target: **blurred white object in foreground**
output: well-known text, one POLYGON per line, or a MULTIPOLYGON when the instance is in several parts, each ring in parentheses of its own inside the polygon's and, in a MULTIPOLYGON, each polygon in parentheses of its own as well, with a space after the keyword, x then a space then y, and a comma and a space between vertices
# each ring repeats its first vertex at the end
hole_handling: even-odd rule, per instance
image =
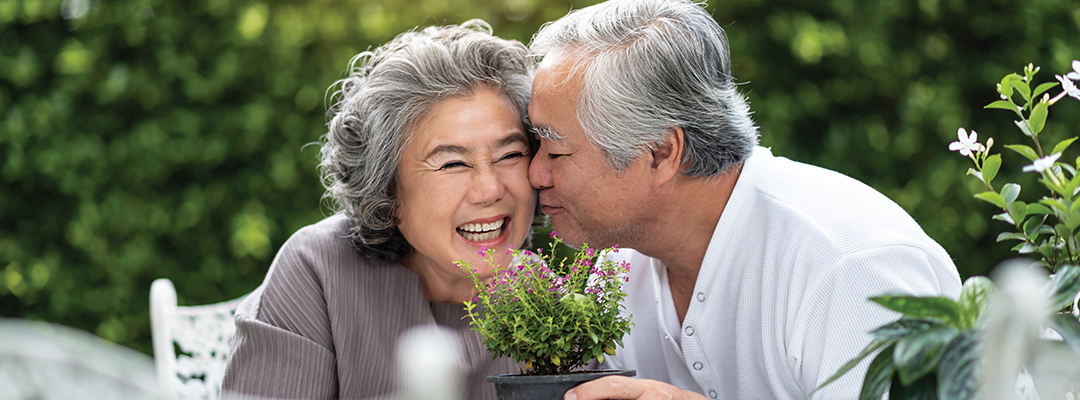
POLYGON ((406 332, 399 338, 397 346, 397 362, 399 387, 396 400, 462 400, 463 390, 464 372, 460 339, 455 331, 435 325, 426 325, 413 328, 406 332))
POLYGON ((994 269, 993 277, 998 289, 990 307, 986 323, 982 330, 984 359, 982 366, 981 387, 982 393, 990 400, 1073 400, 1080 388, 1080 363, 1075 352, 1060 341, 1060 336, 1045 334, 1054 315, 1049 306, 1049 293, 1045 291, 1046 274, 1044 269, 1026 260, 1009 260, 994 269))
POLYGON ((146 399, 161 399, 158 387, 152 358, 140 352, 106 341, 86 332, 63 326, 44 322, 15 319, 0 319, 0 399, 116 399, 123 400, 146 399))

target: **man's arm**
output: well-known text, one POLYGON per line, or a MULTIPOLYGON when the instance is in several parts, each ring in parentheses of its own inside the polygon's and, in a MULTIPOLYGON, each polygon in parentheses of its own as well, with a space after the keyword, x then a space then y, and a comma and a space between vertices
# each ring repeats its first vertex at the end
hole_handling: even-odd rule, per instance
POLYGON ((602 400, 606 399, 615 400, 705 400, 705 396, 692 392, 683 390, 669 384, 654 380, 629 378, 624 376, 609 376, 584 383, 567 392, 564 396, 564 400, 602 400))

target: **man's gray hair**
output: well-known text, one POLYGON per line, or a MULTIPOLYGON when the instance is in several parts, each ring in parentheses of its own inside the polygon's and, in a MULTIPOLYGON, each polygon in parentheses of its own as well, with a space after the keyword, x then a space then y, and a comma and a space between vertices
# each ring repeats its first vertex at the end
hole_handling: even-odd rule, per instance
POLYGON ((331 86, 328 131, 322 139, 320 174, 326 190, 323 198, 332 200, 331 208, 352 220, 351 236, 363 255, 399 262, 414 250, 397 228, 395 184, 400 158, 411 130, 436 105, 450 98, 470 95, 480 86, 490 87, 507 96, 527 129, 527 111, 531 82, 531 75, 526 48, 522 43, 493 36, 491 26, 481 20, 470 20, 458 26, 429 27, 404 33, 374 50, 360 53, 349 62, 348 75, 331 86))
MULTIPOLYGON (((617 171, 623 171, 633 159, 662 140, 677 126, 683 129, 686 150, 681 161, 685 176, 715 176, 749 157, 758 141, 758 129, 751 118, 747 100, 737 90, 731 71, 728 42, 724 31, 700 5, 687 0, 610 0, 603 3, 573 11, 564 17, 544 25, 531 41, 531 56, 539 58, 550 56, 580 57, 573 66, 575 73, 583 73, 583 87, 578 108, 580 122, 590 140, 603 150, 610 166, 617 171)), ((549 130, 539 130, 540 135, 555 140, 559 139, 549 130)))

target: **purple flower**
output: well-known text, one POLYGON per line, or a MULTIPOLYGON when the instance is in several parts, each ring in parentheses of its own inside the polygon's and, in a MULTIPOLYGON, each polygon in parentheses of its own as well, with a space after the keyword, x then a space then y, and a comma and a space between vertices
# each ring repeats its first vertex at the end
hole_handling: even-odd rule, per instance
POLYGON ((556 237, 557 233, 555 230, 552 230, 550 233, 550 238, 554 239, 556 237))
POLYGON ((488 249, 485 246, 478 251, 478 254, 481 256, 485 256, 488 254, 486 254, 488 249))

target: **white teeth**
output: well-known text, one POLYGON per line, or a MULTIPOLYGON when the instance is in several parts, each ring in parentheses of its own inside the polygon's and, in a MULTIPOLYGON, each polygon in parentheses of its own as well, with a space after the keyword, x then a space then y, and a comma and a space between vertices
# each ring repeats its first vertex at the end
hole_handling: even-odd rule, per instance
POLYGON ((467 240, 474 242, 481 242, 495 239, 501 235, 505 219, 501 219, 490 223, 472 224, 463 224, 457 228, 458 233, 462 235, 467 240))
POLYGON ((464 224, 459 227, 458 226, 458 230, 475 233, 486 232, 492 231, 501 228, 505 221, 505 219, 501 219, 490 223, 472 224, 464 224))

